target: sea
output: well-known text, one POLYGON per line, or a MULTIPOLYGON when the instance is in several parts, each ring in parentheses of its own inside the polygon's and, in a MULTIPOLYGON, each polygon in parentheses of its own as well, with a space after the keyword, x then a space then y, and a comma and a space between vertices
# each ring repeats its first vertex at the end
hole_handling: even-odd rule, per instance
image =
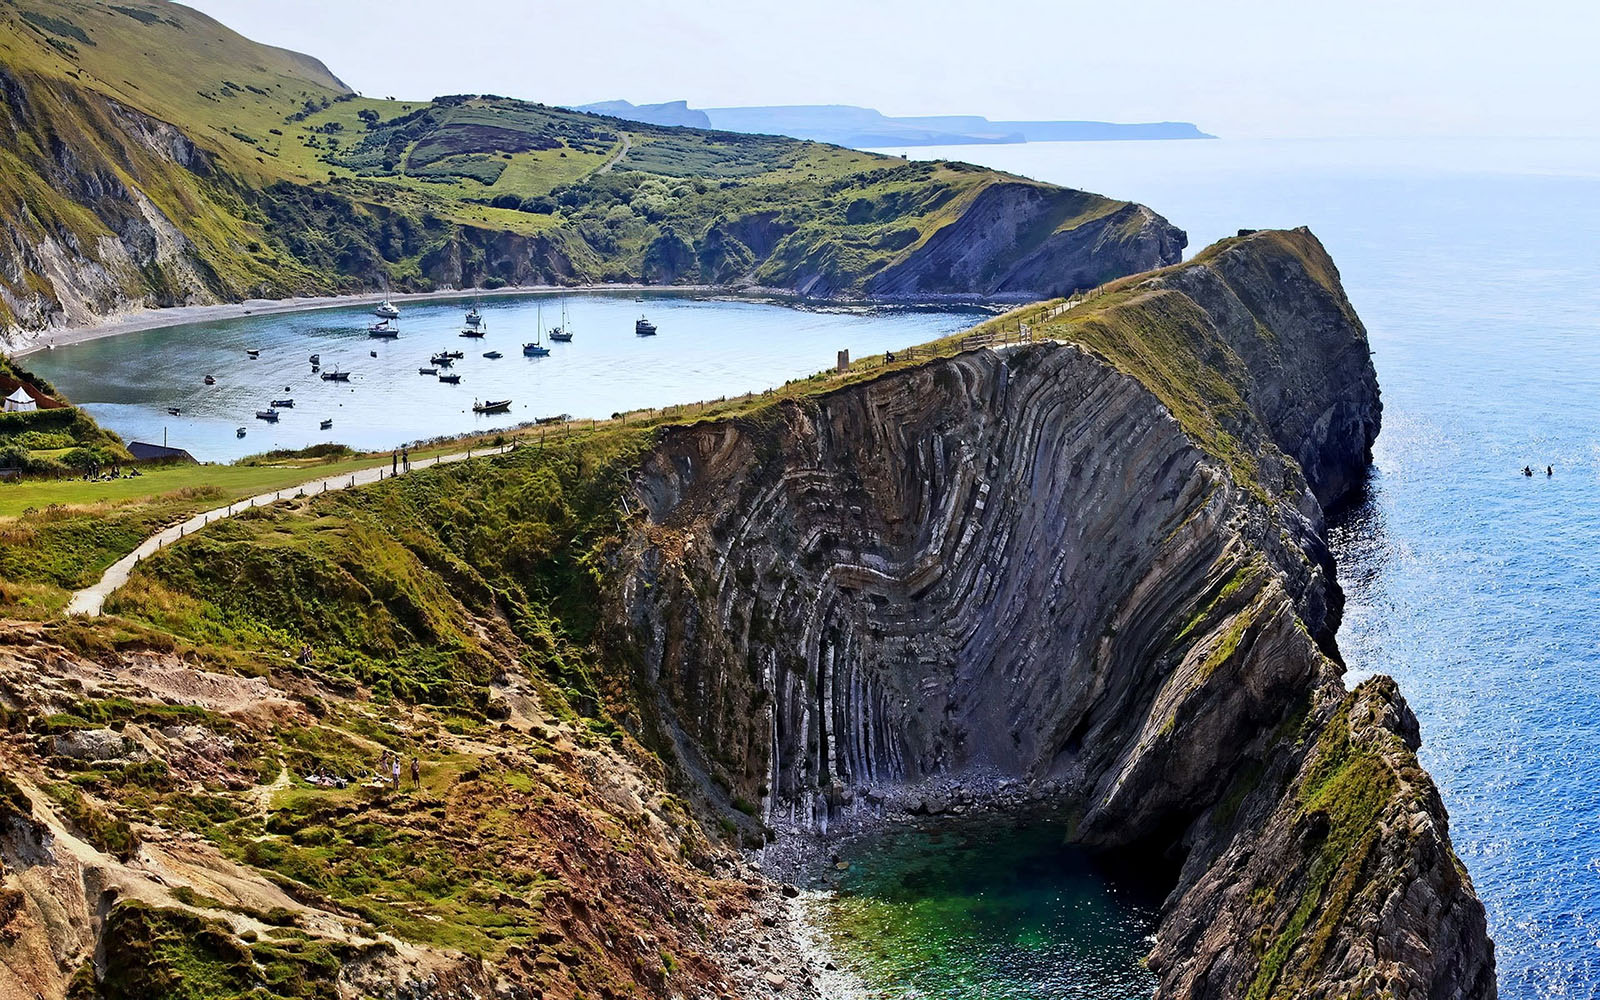
POLYGON ((1370 487, 1358 504, 1336 517, 1333 534, 1347 606, 1339 639, 1351 685, 1376 672, 1395 676, 1422 725, 1422 760, 1442 790, 1454 843, 1486 907, 1503 998, 1600 998, 1600 140, 1461 138, 1457 139, 1228 140, 1035 144, 886 151, 964 160, 1147 204, 1190 233, 1189 254, 1241 228, 1309 226, 1328 248, 1371 338, 1385 408, 1370 487))
MULTIPOLYGON (((1332 523, 1347 604, 1340 639, 1351 685, 1377 672, 1396 677, 1422 725, 1422 756, 1450 811, 1452 839, 1486 906, 1504 998, 1600 998, 1600 352, 1600 141, 1560 139, 1402 139, 1224 140, 1058 143, 885 150, 971 162, 1146 203, 1189 232, 1191 253, 1242 228, 1309 226, 1328 248, 1371 338, 1385 409, 1369 490, 1332 523)), ((318 418, 335 419, 333 438, 367 448, 494 425, 471 413, 473 398, 515 398, 505 424, 564 411, 582 417, 761 389, 830 366, 840 348, 860 354, 903 346, 970 324, 962 312, 799 312, 779 305, 631 294, 566 296, 577 340, 538 360, 520 355, 539 319, 554 323, 562 302, 552 297, 485 302, 490 332, 483 341, 459 339, 460 303, 406 307, 399 342, 368 342, 358 309, 263 317, 127 335, 32 356, 28 362, 126 437, 165 435, 207 460, 318 441, 318 418), (463 349, 459 388, 416 373, 431 350, 463 349), (282 392, 296 397, 295 413, 269 430, 250 414, 282 392), (308 353, 357 373, 350 387, 320 382, 308 374, 308 353), (657 338, 635 338, 632 323, 643 312, 659 324, 657 338), (207 372, 219 380, 212 394, 198 385, 207 372)), ((926 900, 895 886, 844 882, 851 926, 873 944, 856 956, 882 996, 960 996, 976 980, 985 996, 1045 999, 1148 996, 1149 979, 1130 974, 1154 911, 1105 885, 1057 842, 1016 844, 1028 869, 1057 871, 1050 879, 964 879, 962 865, 994 873, 996 851, 977 837, 954 835, 914 844, 910 857, 939 856, 955 876, 919 875, 926 900), (1034 981, 1038 954, 1068 956, 1095 921, 1114 924, 1115 969, 1085 961, 1072 983, 1034 981), (899 953, 922 954, 916 986, 894 987, 899 953), (943 911, 964 922, 958 934, 929 921, 943 911)), ((910 866, 902 841, 862 847, 864 870, 910 866)))

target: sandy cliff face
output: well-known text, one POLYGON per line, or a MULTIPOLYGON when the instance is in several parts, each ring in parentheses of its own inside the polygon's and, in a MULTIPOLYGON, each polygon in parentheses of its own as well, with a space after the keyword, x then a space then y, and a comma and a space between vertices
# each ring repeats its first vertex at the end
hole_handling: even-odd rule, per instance
POLYGON ((1061 318, 1054 342, 933 362, 779 409, 761 421, 690 426, 670 434, 645 465, 637 487, 650 519, 622 555, 628 576, 615 594, 613 640, 636 665, 658 739, 719 798, 778 827, 824 827, 863 809, 935 811, 1012 781, 1073 810, 1082 842, 1172 864, 1177 872, 1152 962, 1166 996, 1493 996, 1493 960, 1480 905, 1449 847, 1443 805, 1415 759, 1416 723, 1389 681, 1345 695, 1334 640, 1341 602, 1323 535, 1322 509, 1359 483, 1379 420, 1379 400, 1363 332, 1320 245, 1303 230, 1231 241, 1180 267, 1126 281, 1061 318))

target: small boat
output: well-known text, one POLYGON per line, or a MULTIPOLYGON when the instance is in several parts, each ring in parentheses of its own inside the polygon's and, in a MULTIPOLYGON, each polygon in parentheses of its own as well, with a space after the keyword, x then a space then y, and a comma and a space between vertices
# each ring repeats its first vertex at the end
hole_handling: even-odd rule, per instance
POLYGON ((247 434, 247 427, 241 426, 236 429, 236 437, 243 439, 247 434))
POLYGON ((483 353, 483 357, 487 359, 499 359, 503 357, 502 353, 496 350, 483 353))
POLYGON ((333 381, 348 382, 352 373, 344 371, 335 370, 324 372, 319 377, 324 381, 333 381))
POLYGON ((376 351, 369 351, 369 357, 375 358, 378 356, 376 351))
POLYGON ((331 429, 333 422, 331 418, 320 420, 320 429, 325 430, 331 429))
POLYGON ((469 326, 476 327, 482 323, 482 317, 478 308, 474 306, 466 315, 464 321, 469 326))
POLYGON ((181 409, 178 407, 168 407, 167 412, 171 415, 176 416, 181 413, 181 409))
POLYGON ((573 341, 573 332, 571 328, 564 301, 562 305, 562 324, 551 329, 548 333, 549 338, 552 342, 569 343, 573 341))
POLYGON ((441 352, 441 356, 458 360, 464 358, 464 352, 458 351, 450 351, 448 352, 441 352))
POLYGON ((485 330, 480 327, 475 328, 469 328, 463 329, 458 336, 469 338, 481 338, 485 336, 485 330))
POLYGON ((374 315, 386 320, 399 318, 401 312, 390 302, 388 284, 385 277, 383 284, 384 299, 374 310, 374 315))
POLYGON ((543 346, 542 341, 543 334, 542 311, 542 306, 537 313, 535 341, 522 344, 523 355, 529 357, 544 357, 550 354, 549 348, 543 346))
POLYGON ((388 320, 384 320, 368 328, 368 337, 394 339, 399 337, 399 329, 388 320))
POLYGON ((447 356, 438 356, 430 359, 430 363, 436 367, 449 367, 453 365, 453 359, 447 356))
POLYGON ((247 349, 245 352, 250 359, 259 359, 261 352, 259 349, 247 349))
POLYGON ((279 418, 278 412, 274 409, 267 409, 265 410, 260 410, 255 413, 256 418, 270 422, 277 422, 279 418))
POLYGON ((294 400, 291 398, 286 398, 272 401, 271 406, 274 408, 294 408, 294 400))
POLYGON ((635 328, 635 332, 637 336, 654 336, 657 332, 657 326, 642 316, 636 321, 635 328))
POLYGON ((215 385, 216 381, 215 376, 209 374, 204 377, 204 385, 215 385))
POLYGON ((311 365, 311 372, 316 373, 320 371, 320 365, 315 363, 311 365))
POLYGON ((452 372, 451 374, 439 374, 437 377, 439 382, 453 384, 459 384, 461 376, 452 372))
POLYGON ((507 399, 503 400, 487 400, 480 403, 475 402, 472 410, 476 413, 484 414, 505 412, 509 410, 512 400, 507 399))
POLYGON ((429 368, 419 368, 417 372, 421 375, 436 375, 438 371, 437 367, 431 367, 429 368))
POLYGON ((320 364, 320 354, 314 353, 309 356, 309 361, 312 365, 316 365, 320 364))

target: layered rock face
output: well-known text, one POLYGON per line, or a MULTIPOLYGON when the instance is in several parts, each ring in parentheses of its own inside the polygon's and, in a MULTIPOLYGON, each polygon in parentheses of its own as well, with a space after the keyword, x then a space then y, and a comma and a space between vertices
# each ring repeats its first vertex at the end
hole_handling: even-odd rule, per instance
POLYGON ((649 519, 622 552, 627 577, 614 594, 612 639, 636 664, 658 740, 717 797, 778 827, 821 828, 858 808, 929 808, 929 790, 957 782, 978 794, 1007 778, 1072 811, 1082 843, 1173 865, 1177 874, 1152 960, 1165 996, 1493 996, 1493 961, 1480 903, 1449 847, 1443 805, 1415 759, 1416 723, 1388 681, 1345 696, 1334 640, 1341 601, 1323 536, 1322 509, 1358 485, 1378 423, 1377 390, 1363 332, 1315 238, 1300 230, 1227 241, 1188 264, 1124 282, 1058 318, 1050 342, 935 361, 774 410, 759 420, 690 426, 669 434, 646 464, 636 489, 649 519))

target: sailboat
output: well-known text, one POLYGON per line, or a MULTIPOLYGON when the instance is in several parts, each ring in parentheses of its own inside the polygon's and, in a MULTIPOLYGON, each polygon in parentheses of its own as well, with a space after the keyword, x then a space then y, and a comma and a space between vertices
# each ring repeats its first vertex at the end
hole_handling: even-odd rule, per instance
POLYGON ((476 327, 482 322, 482 317, 478 308, 474 305, 465 316, 464 320, 466 325, 476 327))
POLYGON ((562 305, 562 322, 560 326, 553 328, 549 331, 549 337, 552 342, 569 343, 574 339, 563 298, 562 305))
POLYGON ((383 280, 384 299, 374 310, 374 314, 380 318, 387 320, 398 319, 400 315, 400 310, 390 302, 387 278, 383 280))
POLYGON ((523 352, 526 357, 547 357, 550 353, 550 349, 542 344, 543 333, 542 316, 542 306, 538 309, 537 318, 536 336, 533 342, 523 344, 523 352))

